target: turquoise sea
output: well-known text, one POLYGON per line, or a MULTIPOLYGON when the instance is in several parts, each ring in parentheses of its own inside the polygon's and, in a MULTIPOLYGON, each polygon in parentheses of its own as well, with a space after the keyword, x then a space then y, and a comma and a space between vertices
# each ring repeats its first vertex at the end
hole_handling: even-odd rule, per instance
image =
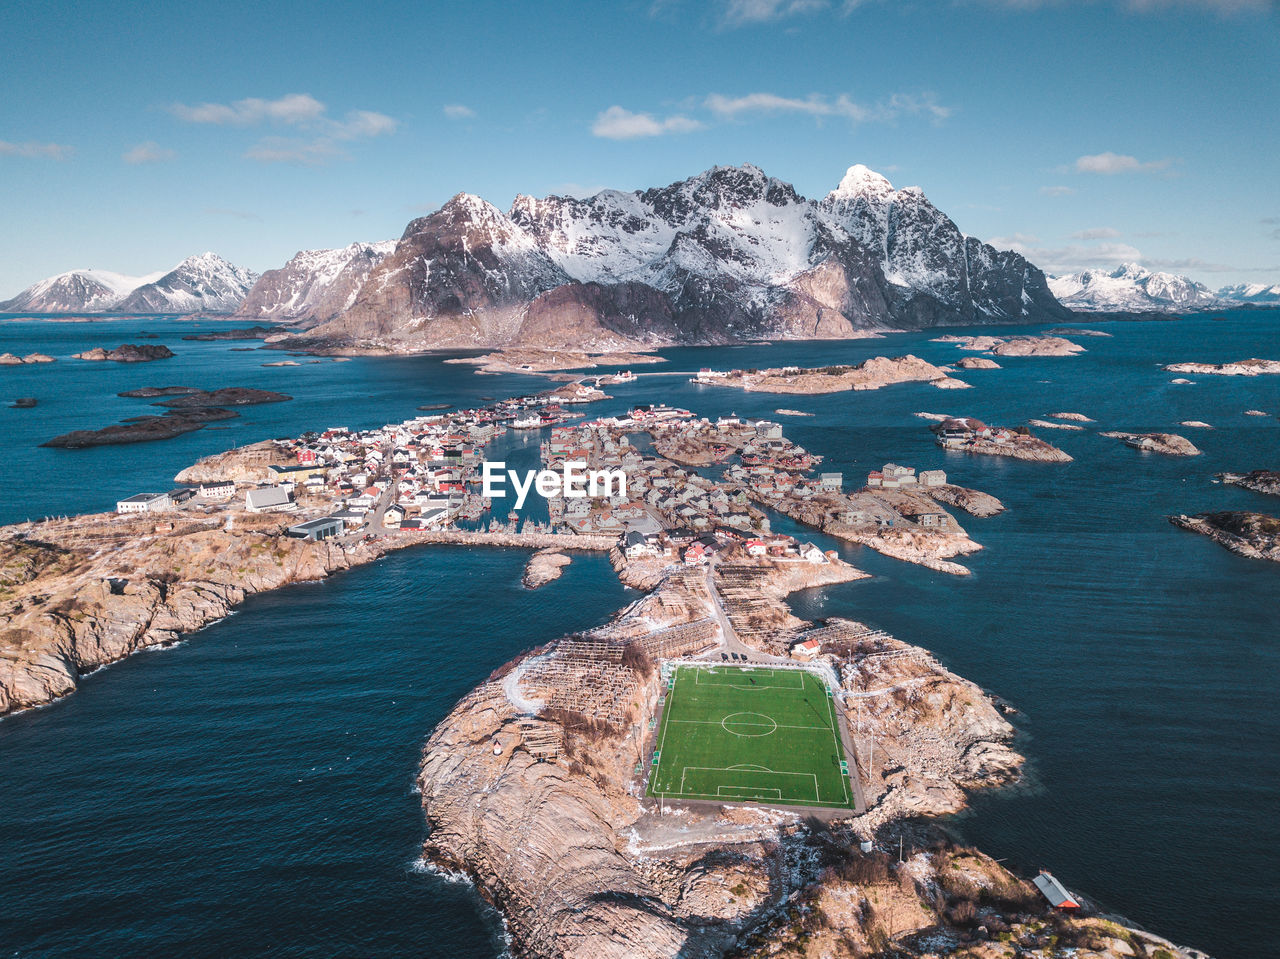
MULTIPOLYGON (((810 410, 814 417, 780 417, 788 434, 851 478, 890 461, 947 470, 953 481, 998 495, 1010 510, 989 520, 960 519, 986 550, 966 560, 975 575, 956 579, 805 533, 875 577, 793 597, 799 616, 854 616, 932 651, 949 667, 1015 704, 1020 748, 1030 760, 1025 784, 982 796, 950 828, 1023 872, 1041 868, 1154 931, 1228 959, 1276 954, 1265 919, 1280 896, 1274 864, 1280 853, 1280 566, 1243 559, 1165 522, 1168 513, 1249 508, 1278 513, 1280 501, 1211 482, 1214 472, 1280 465, 1280 382, 1275 378, 1192 377, 1194 385, 1172 385, 1162 363, 1280 357, 1280 314, 1243 311, 1167 322, 1089 325, 1113 335, 1077 338, 1089 352, 1072 358, 1000 358, 1001 370, 960 372, 975 389, 943 392, 920 383, 824 397, 774 397, 690 384, 685 376, 641 377, 589 411, 615 413, 638 401, 663 400, 705 414, 771 415, 776 407, 810 410), (1067 409, 1099 420, 1085 432, 1040 432, 1076 458, 1072 464, 1029 464, 941 451, 916 411, 968 414, 1006 425, 1067 409), (1205 451, 1192 460, 1140 454, 1095 430, 1180 431, 1205 451), (1213 431, 1177 427, 1181 420, 1206 420, 1213 431)), ((88 678, 67 701, 0 721, 0 955, 15 956, 499 956, 501 926, 468 886, 414 868, 425 824, 412 785, 419 749, 433 727, 468 689, 521 650, 605 619, 631 599, 601 557, 577 557, 562 579, 534 593, 520 588, 520 551, 425 547, 395 553, 368 567, 260 597, 175 648, 137 656, 88 678)), ((112 508, 118 497, 171 486, 173 474, 200 456, 259 439, 334 426, 365 427, 410 417, 419 404, 479 401, 546 388, 539 376, 481 376, 436 357, 368 358, 263 368, 285 357, 247 343, 182 341, 182 335, 226 325, 152 317, 75 325, 0 318, 0 352, 49 352, 56 364, 0 368, 0 428, 7 460, 0 478, 0 522, 112 508), (254 386, 296 397, 167 442, 82 450, 39 449, 46 438, 152 411, 115 393, 145 385, 254 386), (147 365, 90 364, 68 358, 85 347, 164 342, 179 356, 147 365), (38 398, 35 410, 7 408, 20 395, 38 398)), ((667 364, 635 368, 640 373, 734 366, 821 365, 910 352, 940 364, 965 354, 918 332, 862 341, 664 350, 667 364)), ((531 463, 537 440, 509 435, 495 455, 531 463)))

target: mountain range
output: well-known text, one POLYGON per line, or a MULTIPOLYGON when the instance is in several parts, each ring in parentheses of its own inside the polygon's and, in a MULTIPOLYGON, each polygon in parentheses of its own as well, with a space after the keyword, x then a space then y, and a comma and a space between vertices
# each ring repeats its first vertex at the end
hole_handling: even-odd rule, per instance
POLYGON ((1049 287, 1059 302, 1073 310, 1115 312, 1182 312, 1233 306, 1250 303, 1264 305, 1280 303, 1280 284, 1269 286, 1259 284, 1225 287, 1215 292, 1203 284, 1177 274, 1150 271, 1135 263, 1127 263, 1113 271, 1093 270, 1049 278, 1049 287))
POLYGON ((75 270, 40 281, 8 301, 0 302, 0 312, 67 313, 153 313, 232 312, 244 299, 258 278, 256 273, 234 266, 215 254, 208 252, 186 258, 171 270, 140 277, 132 277, 101 270, 75 270))
POLYGON ((862 166, 851 167, 837 188, 819 200, 805 199, 786 183, 748 165, 716 168, 665 187, 628 193, 608 190, 588 198, 519 196, 505 213, 479 197, 459 193, 436 213, 411 221, 392 252, 374 267, 349 308, 309 332, 308 340, 353 347, 408 349, 521 345, 602 349, 669 343, 723 343, 765 339, 842 338, 866 330, 995 322, 1063 320, 1071 315, 1051 295, 1044 274, 1020 256, 967 237, 915 187, 895 190, 888 180, 862 166))
POLYGON ((802 198, 792 186, 747 164, 713 169, 664 187, 632 192, 605 190, 587 198, 518 196, 506 213, 472 194, 460 193, 435 212, 410 222, 399 240, 299 252, 282 267, 257 276, 210 253, 188 258, 169 272, 138 278, 82 269, 43 280, 0 306, 2 312, 219 312, 301 326, 309 332, 287 343, 305 347, 393 350, 525 346, 600 350, 678 343, 727 343, 754 340, 850 337, 865 331, 990 323, 1063 321, 1074 311, 1179 312, 1249 303, 1280 304, 1280 286, 1242 285, 1216 291, 1182 276, 1128 265, 1049 278, 1020 255, 966 236, 914 186, 896 190, 886 178, 862 165, 851 166, 835 189, 818 199, 802 198))
POLYGON ((238 316, 301 323, 318 323, 332 319, 351 307, 373 268, 395 249, 395 240, 379 243, 355 243, 337 250, 308 250, 299 252, 282 267, 262 274, 236 311, 238 316))

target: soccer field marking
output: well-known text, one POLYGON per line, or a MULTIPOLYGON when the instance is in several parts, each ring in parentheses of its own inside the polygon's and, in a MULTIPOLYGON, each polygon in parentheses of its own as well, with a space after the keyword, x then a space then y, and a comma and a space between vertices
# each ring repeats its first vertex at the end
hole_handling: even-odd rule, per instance
MULTIPOLYGON (((777 729, 823 731, 829 731, 829 727, 821 725, 812 726, 779 724, 775 722, 774 724, 777 729)), ((707 725, 722 726, 725 721, 703 720, 679 720, 673 719, 669 721, 673 724, 684 724, 707 725)))
POLYGON ((743 690, 762 690, 778 689, 805 690, 804 672, 800 670, 777 670, 770 668, 732 668, 721 671, 713 668, 695 670, 695 685, 725 687, 743 690), (750 682, 747 675, 771 679, 799 677, 801 683, 775 683, 763 684, 750 682), (717 677, 749 680, 745 683, 731 682, 704 682, 702 678, 704 674, 717 677))
MULTIPOLYGON (((843 757, 846 762, 849 758, 844 751, 837 718, 835 714, 833 698, 827 698, 830 727, 835 743, 837 757, 843 757)), ((840 779, 845 803, 848 804, 851 798, 849 792, 849 780, 848 775, 842 772, 840 779)))
POLYGON ((771 735, 778 730, 779 724, 769 716, 760 713, 748 712, 740 712, 731 714, 723 718, 719 724, 724 730, 732 735, 751 738, 757 738, 771 735), (741 719, 737 717, 756 717, 765 722, 754 722, 749 719, 741 719), (730 727, 742 727, 737 729, 730 727))
POLYGON ((670 680, 650 771, 649 795, 708 801, 733 799, 797 805, 846 806, 850 803, 849 755, 845 750, 832 691, 821 678, 802 670, 738 667, 676 668, 670 680), (730 746, 737 738, 764 738, 779 730, 794 731, 801 768, 810 768, 808 772, 777 771, 750 762, 724 766, 682 765, 681 760, 733 759, 756 750, 755 745, 730 746), (720 719, 677 719, 679 712, 716 716, 723 708, 760 702, 758 697, 741 697, 749 689, 775 696, 788 716, 812 716, 818 725, 782 724, 770 715, 777 710, 732 712, 720 719), (723 746, 716 745, 714 732, 710 741, 686 737, 708 735, 682 732, 674 723, 689 725, 718 725, 735 740, 722 740, 723 746), (830 735, 836 768, 828 771, 822 757, 826 735, 806 735, 821 730, 830 735), (765 681, 747 685, 734 681, 747 674, 765 681), (820 691, 826 709, 813 699, 815 689, 820 691), (766 682, 774 676, 791 681, 783 684, 766 682), (763 785, 771 780, 784 783, 780 788, 763 785), (676 768, 683 773, 678 781, 673 777, 676 768), (665 744, 669 731, 672 745, 665 744))
POLYGON ((738 787, 721 785, 717 787, 716 796, 726 798, 772 798, 780 801, 784 800, 780 789, 773 787, 756 787, 746 786, 738 787), (760 795, 769 793, 774 794, 770 796, 760 795), (749 791, 750 797, 746 796, 749 791))
MULTIPOLYGON (((712 794, 691 792, 686 789, 686 783, 689 772, 761 772, 768 776, 784 776, 799 777, 810 781, 807 785, 811 784, 813 802, 821 802, 817 777, 815 773, 766 770, 743 770, 732 767, 719 767, 683 766, 679 792, 674 795, 694 797, 704 797, 712 794)), ((739 788, 772 789, 776 787, 756 787, 747 786, 739 788)), ((721 795, 719 790, 727 787, 721 784, 717 786, 717 796, 721 795)), ((779 795, 780 800, 785 798, 779 795)))

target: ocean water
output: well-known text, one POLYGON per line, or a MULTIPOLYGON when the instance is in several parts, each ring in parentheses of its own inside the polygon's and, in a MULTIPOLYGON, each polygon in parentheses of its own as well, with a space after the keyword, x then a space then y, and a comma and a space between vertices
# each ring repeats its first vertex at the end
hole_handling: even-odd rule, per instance
MULTIPOLYGON (((686 376, 643 376, 589 411, 609 414, 640 400, 667 400, 705 414, 769 415, 777 407, 814 411, 815 417, 779 417, 789 434, 851 479, 888 461, 948 470, 951 480, 996 494, 1010 510, 987 520, 959 517, 984 550, 966 560, 974 576, 948 577, 796 529, 875 575, 874 579, 797 594, 799 616, 854 616, 933 651, 947 666, 1014 703, 1027 783, 976 798, 972 811, 948 823, 962 837, 1027 872, 1040 867, 1148 928, 1224 958, 1275 954, 1273 938, 1260 919, 1279 900, 1277 801, 1280 797, 1280 567, 1244 559, 1166 523, 1168 513, 1251 508, 1276 513, 1277 500, 1211 482, 1214 473, 1280 464, 1280 386, 1274 378, 1193 377, 1194 385, 1172 385, 1162 363, 1280 356, 1280 316, 1242 312, 1162 323, 1100 325, 1113 336, 1077 338, 1089 352, 1072 358, 1000 358, 1003 370, 959 372, 973 390, 940 391, 921 383, 822 397, 777 397, 689 384, 686 376), (919 411, 967 414, 1009 425, 1065 409, 1098 419, 1088 432, 1039 431, 1076 458, 1072 464, 1033 464, 946 452, 935 446, 919 411), (1191 460, 1138 453, 1094 430, 1180 431, 1206 452, 1191 460), (1176 426, 1192 418, 1213 424, 1212 432, 1176 426)), ((424 829, 412 782, 422 741, 462 694, 520 650, 606 618, 630 598, 600 557, 578 557, 563 579, 532 593, 519 588, 520 552, 419 548, 329 580, 263 596, 174 649, 140 656, 90 677, 68 701, 0 722, 0 952, 11 955, 498 955, 503 947, 495 918, 468 887, 410 869, 424 829)), ((154 318, 98 324, 0 323, 0 352, 45 351, 61 358, 49 366, 0 368, 0 397, 37 396, 36 410, 0 410, 9 459, 0 520, 110 508, 119 496, 164 485, 195 457, 257 439, 332 425, 366 426, 410 416, 418 404, 515 394, 546 386, 540 377, 484 377, 435 357, 376 358, 265 369, 281 354, 180 340, 191 324, 154 318), (146 408, 113 394, 139 385, 256 386, 293 394, 294 402, 248 408, 224 430, 207 429, 167 442, 79 451, 39 449, 35 444, 67 429, 102 426, 146 408), (181 355, 129 368, 64 359, 85 347, 133 342, 148 330, 181 355)), ((863 341, 665 350, 668 363, 635 370, 685 372, 708 366, 820 365, 911 352, 937 363, 965 355, 924 332, 863 341)), ((530 463, 537 443, 513 433, 492 454, 530 463)))

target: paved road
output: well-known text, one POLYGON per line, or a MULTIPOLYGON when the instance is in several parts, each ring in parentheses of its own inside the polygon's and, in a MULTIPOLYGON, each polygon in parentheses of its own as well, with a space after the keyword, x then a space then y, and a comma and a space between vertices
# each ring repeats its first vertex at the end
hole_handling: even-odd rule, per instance
POLYGON ((756 649, 745 644, 738 638, 724 609, 722 601, 714 582, 714 574, 716 561, 714 558, 707 566, 707 583, 709 594, 712 600, 714 614, 721 627, 724 638, 724 644, 704 654, 704 658, 714 659, 717 654, 722 652, 742 654, 749 661, 757 663, 792 663, 789 659, 772 655, 756 649))

